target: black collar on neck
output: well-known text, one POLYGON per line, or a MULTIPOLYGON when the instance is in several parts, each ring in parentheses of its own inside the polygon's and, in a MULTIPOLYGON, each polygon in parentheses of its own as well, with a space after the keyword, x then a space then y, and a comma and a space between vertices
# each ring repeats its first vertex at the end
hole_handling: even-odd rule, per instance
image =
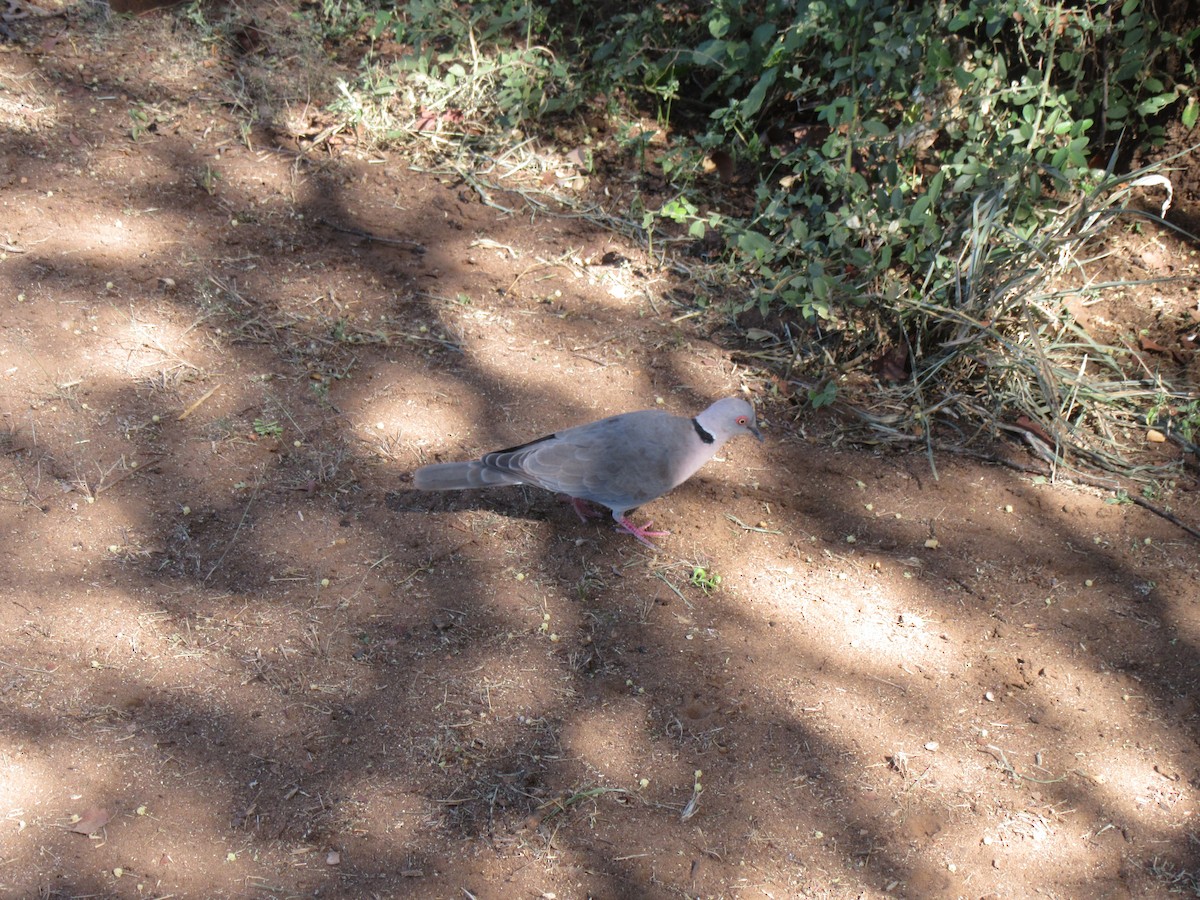
POLYGON ((698 419, 694 418, 691 421, 696 432, 702 442, 706 444, 713 444, 715 439, 712 434, 705 430, 703 426, 699 423, 698 419))

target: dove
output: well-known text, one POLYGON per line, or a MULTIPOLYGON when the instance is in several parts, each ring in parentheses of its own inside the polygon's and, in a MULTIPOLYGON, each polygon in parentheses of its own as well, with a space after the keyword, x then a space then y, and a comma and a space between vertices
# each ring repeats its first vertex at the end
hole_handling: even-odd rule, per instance
POLYGON ((657 498, 686 481, 731 438, 746 433, 762 441, 752 405, 745 399, 733 397, 719 400, 694 417, 678 416, 662 410, 646 410, 621 414, 563 430, 512 448, 489 453, 474 461, 433 464, 420 467, 413 472, 413 486, 421 490, 453 490, 506 485, 533 485, 568 496, 581 520, 588 516, 587 502, 610 508, 619 530, 628 533, 650 548, 656 546, 647 539, 669 533, 649 531, 652 521, 638 527, 627 518, 631 510, 657 498))

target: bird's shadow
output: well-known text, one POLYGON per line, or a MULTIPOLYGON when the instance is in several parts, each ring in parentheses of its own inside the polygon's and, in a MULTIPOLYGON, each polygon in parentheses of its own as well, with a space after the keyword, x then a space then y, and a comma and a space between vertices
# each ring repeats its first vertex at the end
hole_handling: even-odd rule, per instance
POLYGON ((563 515, 577 521, 567 502, 556 499, 554 495, 520 486, 451 492, 436 492, 413 489, 402 489, 391 491, 385 496, 385 507, 394 512, 435 513, 474 510, 487 510, 509 518, 531 521, 547 521, 563 515))
MULTIPOLYGON (((572 509, 571 497, 523 486, 444 492, 401 489, 388 492, 385 496, 385 505, 390 511, 416 513, 448 513, 475 510, 487 510, 510 519, 531 522, 553 522, 556 527, 579 529, 574 540, 586 539, 593 529, 619 536, 625 529, 615 526, 609 509, 594 503, 582 501, 582 508, 572 509)), ((660 549, 652 542, 639 538, 642 543, 655 550, 660 549)), ((670 532, 647 532, 652 535, 665 534, 670 532)))

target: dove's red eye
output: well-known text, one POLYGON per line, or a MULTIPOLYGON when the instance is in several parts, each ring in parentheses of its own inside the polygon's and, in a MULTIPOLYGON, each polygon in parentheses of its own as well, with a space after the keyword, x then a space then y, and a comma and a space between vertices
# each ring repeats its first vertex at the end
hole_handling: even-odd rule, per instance
POLYGON ((748 421, 747 417, 743 416, 739 416, 736 420, 736 424, 741 426, 745 426, 748 421))

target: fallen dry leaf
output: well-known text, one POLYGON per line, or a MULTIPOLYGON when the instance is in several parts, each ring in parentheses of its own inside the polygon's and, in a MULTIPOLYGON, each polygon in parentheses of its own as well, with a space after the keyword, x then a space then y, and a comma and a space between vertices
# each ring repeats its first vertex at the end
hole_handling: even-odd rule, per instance
POLYGON ((1169 353, 1168 349, 1147 336, 1142 335, 1139 340, 1140 349, 1144 351, 1164 353, 1169 353))
POLYGON ((590 171, 590 166, 587 152, 584 148, 576 147, 567 154, 567 161, 572 164, 581 171, 590 171))
POLYGON ((91 835, 105 826, 110 820, 111 816, 106 809, 97 807, 89 807, 82 815, 70 828, 70 832, 86 835, 91 835))
POLYGON ((1182 350, 1170 348, 1163 345, 1144 335, 1139 338, 1139 346, 1141 350, 1148 352, 1159 353, 1170 356, 1177 364, 1186 365, 1189 361, 1187 353, 1182 350))
POLYGON ((909 355, 906 349, 902 347, 892 347, 873 362, 872 369, 880 380, 884 382, 901 382, 907 380, 910 374, 909 363, 909 355))
POLYGON ((1021 414, 1014 423, 1017 427, 1023 429, 1039 439, 1049 446, 1054 446, 1054 441, 1040 426, 1027 416, 1021 414))
POLYGON ((703 160, 702 167, 706 174, 716 173, 721 181, 727 183, 733 180, 735 173, 735 165, 733 157, 729 152, 722 150, 715 150, 703 160))

